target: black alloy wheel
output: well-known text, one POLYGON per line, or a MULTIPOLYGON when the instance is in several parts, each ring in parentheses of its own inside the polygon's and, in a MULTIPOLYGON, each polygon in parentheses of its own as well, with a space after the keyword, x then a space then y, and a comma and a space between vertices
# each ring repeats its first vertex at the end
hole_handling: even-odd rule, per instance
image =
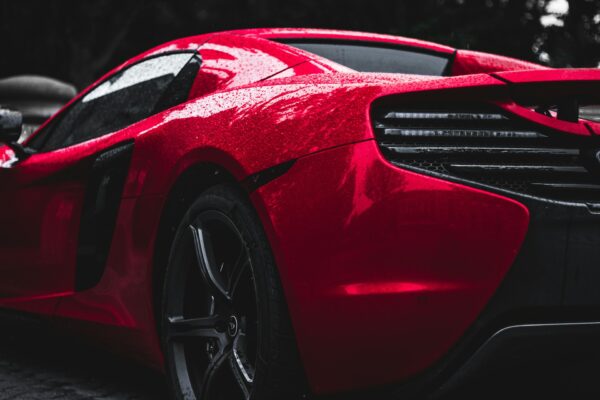
POLYGON ((229 186, 220 186, 200 196, 185 215, 174 240, 166 273, 163 301, 162 336, 170 382, 176 399, 221 400, 258 400, 276 398, 299 398, 299 384, 302 374, 290 324, 277 273, 261 227, 249 203, 237 189, 229 186))

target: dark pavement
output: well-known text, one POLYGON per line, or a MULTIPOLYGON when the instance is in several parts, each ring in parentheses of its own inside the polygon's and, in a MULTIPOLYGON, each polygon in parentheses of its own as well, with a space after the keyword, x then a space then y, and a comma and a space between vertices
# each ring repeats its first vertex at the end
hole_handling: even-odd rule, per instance
POLYGON ((103 400, 157 400, 167 398, 164 378, 161 374, 132 363, 95 346, 36 323, 18 323, 2 320, 0 324, 0 400, 33 400, 51 399, 74 400, 94 399, 103 400))
MULTIPOLYGON (((7 320, 0 317, 0 400, 45 400, 49 399, 76 400, 167 400, 167 390, 164 375, 143 367, 62 331, 58 331, 40 323, 7 320)), ((499 370, 438 400, 468 399, 505 400, 540 398, 577 399, 600 399, 600 365, 597 357, 593 361, 583 362, 581 355, 575 355, 569 364, 553 363, 545 369, 535 366, 522 365, 518 370, 499 370)))

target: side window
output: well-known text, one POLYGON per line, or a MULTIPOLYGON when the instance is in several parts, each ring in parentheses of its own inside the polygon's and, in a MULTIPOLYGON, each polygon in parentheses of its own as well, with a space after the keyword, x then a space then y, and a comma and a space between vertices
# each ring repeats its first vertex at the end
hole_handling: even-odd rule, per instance
POLYGON ((42 131, 35 135, 29 145, 35 149, 42 151, 49 151, 79 143, 119 130, 163 110, 186 100, 192 83, 200 64, 192 52, 185 53, 173 53, 148 59, 135 64, 117 73, 96 87, 80 99, 42 131))

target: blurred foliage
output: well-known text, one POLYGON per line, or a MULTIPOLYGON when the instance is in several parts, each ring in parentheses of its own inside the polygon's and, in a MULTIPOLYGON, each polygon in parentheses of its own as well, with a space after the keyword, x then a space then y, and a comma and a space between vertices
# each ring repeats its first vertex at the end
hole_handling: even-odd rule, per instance
POLYGON ((600 0, 568 0, 569 13, 558 17, 558 23, 548 26, 541 25, 540 18, 547 14, 547 6, 552 0, 402 0, 191 0, 96 0, 92 1, 70 0, 0 0, 0 30, 3 40, 3 55, 0 59, 0 76, 22 73, 44 74, 72 82, 81 88, 110 68, 130 57, 153 46, 178 37, 214 31, 250 27, 291 26, 321 27, 381 32, 426 39, 456 47, 492 52, 560 67, 597 67, 600 61, 600 0))

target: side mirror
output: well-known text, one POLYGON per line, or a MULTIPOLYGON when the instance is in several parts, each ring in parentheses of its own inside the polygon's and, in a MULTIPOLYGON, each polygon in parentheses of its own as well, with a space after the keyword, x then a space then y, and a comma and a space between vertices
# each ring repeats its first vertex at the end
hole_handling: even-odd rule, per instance
POLYGON ((22 116, 20 112, 4 109, 0 109, 0 143, 11 144, 9 143, 17 142, 21 134, 23 120, 22 116))
POLYGON ((22 113, 0 108, 0 143, 4 143, 11 148, 20 160, 24 160, 34 153, 31 149, 23 147, 18 141, 21 135, 23 122, 22 113))

